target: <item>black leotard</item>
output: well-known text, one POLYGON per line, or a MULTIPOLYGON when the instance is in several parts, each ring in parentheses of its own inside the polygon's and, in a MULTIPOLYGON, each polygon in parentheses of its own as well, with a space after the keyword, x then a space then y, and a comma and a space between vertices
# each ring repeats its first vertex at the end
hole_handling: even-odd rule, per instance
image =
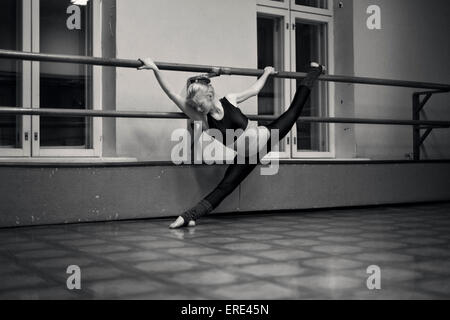
POLYGON ((218 120, 214 119, 209 113, 207 116, 208 124, 209 128, 218 129, 222 134, 223 139, 227 138, 226 137, 226 130, 231 129, 235 130, 240 129, 244 130, 247 128, 249 121, 247 117, 242 113, 240 109, 231 104, 226 97, 220 99, 224 112, 223 120, 218 120))

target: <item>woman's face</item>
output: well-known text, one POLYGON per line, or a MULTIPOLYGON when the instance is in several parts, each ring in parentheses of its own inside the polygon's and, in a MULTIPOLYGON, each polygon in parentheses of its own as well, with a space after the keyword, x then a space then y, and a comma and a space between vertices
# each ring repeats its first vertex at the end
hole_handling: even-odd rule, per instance
POLYGON ((210 85, 208 85, 205 89, 198 92, 197 93, 195 97, 196 107, 196 111, 205 115, 211 112, 214 106, 214 99, 215 95, 214 88, 210 85))

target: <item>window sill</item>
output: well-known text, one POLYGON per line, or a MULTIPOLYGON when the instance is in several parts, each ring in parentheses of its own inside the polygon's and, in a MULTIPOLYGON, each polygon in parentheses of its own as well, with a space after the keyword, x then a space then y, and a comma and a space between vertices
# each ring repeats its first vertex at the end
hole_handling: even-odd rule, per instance
POLYGON ((364 162, 371 161, 371 159, 367 158, 297 158, 293 159, 280 159, 280 163, 303 162, 364 162))
MULTIPOLYGON (((89 167, 154 167, 158 166, 177 167, 223 166, 221 165, 195 164, 188 164, 176 165, 170 161, 139 161, 134 158, 47 158, 34 159, 24 158, 0 158, 0 167, 46 167, 57 168, 89 167)), ((434 163, 450 163, 450 159, 412 161, 414 160, 373 160, 360 158, 344 159, 280 159, 278 163, 282 165, 370 165, 399 164, 412 164, 423 163, 427 164, 434 163)))

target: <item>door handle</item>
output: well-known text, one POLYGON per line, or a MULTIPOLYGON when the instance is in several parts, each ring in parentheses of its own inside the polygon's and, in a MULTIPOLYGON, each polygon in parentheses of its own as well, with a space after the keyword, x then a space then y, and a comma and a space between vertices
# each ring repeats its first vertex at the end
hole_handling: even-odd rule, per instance
POLYGON ((38 141, 38 134, 36 131, 34 134, 34 140, 37 141, 38 141))
POLYGON ((29 132, 25 132, 24 136, 24 140, 27 141, 29 140, 29 132))

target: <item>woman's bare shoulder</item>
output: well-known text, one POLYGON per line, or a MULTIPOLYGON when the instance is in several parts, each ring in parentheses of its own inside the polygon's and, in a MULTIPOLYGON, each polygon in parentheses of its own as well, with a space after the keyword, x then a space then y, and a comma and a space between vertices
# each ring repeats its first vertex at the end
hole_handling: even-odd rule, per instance
POLYGON ((232 105, 238 108, 237 97, 237 95, 233 93, 229 93, 231 94, 227 94, 225 97, 232 105))

